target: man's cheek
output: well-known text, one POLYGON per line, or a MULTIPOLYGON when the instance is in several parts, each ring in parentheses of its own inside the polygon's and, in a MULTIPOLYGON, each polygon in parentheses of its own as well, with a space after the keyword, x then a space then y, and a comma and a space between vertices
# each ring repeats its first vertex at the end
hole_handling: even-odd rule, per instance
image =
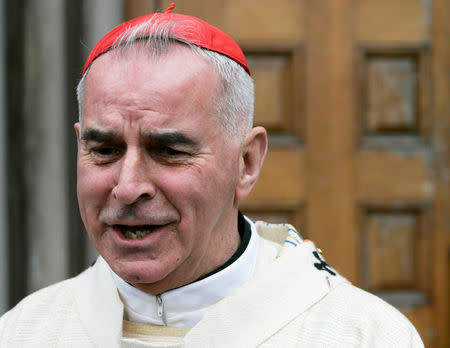
POLYGON ((95 170, 92 168, 84 166, 80 166, 78 172, 78 177, 83 179, 77 181, 80 188, 86 195, 90 196, 94 196, 101 192, 111 191, 115 185, 114 180, 114 172, 110 170, 95 170))

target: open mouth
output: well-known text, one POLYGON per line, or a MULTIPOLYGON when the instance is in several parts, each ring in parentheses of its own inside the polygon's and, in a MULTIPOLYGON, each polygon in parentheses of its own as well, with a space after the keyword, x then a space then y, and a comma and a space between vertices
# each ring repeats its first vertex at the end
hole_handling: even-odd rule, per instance
POLYGON ((130 239, 141 239, 143 238, 155 230, 157 228, 162 226, 160 225, 146 225, 134 226, 120 225, 116 225, 124 236, 125 238, 130 239))

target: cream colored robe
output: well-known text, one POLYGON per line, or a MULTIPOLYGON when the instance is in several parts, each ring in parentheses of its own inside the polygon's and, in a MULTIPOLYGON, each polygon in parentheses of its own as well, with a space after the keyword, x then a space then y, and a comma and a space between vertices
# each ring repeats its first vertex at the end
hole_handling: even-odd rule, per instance
MULTIPOLYGON (((290 225, 271 225, 259 222, 255 224, 261 239, 255 272, 251 279, 232 295, 212 306, 205 316, 184 338, 181 347, 403 347, 424 347, 415 329, 401 313, 378 298, 353 286, 329 267, 324 268, 313 243, 302 241, 290 225)), ((121 347, 123 308, 109 268, 105 261, 100 257, 95 265, 76 277, 56 284, 30 295, 0 319, 0 347, 121 347)), ((136 343, 136 347, 155 347, 136 343)))

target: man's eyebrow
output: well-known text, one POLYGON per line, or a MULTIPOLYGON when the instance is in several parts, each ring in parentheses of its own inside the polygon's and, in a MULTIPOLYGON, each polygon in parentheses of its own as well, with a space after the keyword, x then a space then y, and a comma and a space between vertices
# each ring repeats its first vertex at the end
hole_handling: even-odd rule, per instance
POLYGON ((176 145, 174 144, 182 145, 186 145, 194 147, 198 145, 198 142, 189 137, 183 133, 176 131, 175 132, 153 133, 145 133, 145 137, 150 141, 160 145, 176 145))
POLYGON ((81 139, 84 141, 91 141, 101 143, 108 142, 110 142, 119 136, 116 132, 108 131, 103 131, 98 129, 92 128, 87 128, 82 134, 81 139))

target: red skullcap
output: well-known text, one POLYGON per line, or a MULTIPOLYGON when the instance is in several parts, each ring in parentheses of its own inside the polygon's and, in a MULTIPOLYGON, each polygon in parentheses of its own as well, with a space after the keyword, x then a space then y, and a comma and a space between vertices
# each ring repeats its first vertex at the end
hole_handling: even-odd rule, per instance
POLYGON ((83 71, 83 75, 94 60, 102 54, 108 51, 121 36, 129 29, 140 25, 148 21, 153 18, 158 20, 158 23, 175 22, 180 22, 175 26, 170 29, 172 35, 185 41, 209 50, 225 55, 238 63, 250 74, 250 71, 245 57, 241 49, 233 39, 224 32, 202 20, 192 16, 171 13, 176 4, 172 3, 164 13, 155 13, 149 14, 132 19, 119 25, 106 34, 95 46, 90 53, 85 64, 83 71))

